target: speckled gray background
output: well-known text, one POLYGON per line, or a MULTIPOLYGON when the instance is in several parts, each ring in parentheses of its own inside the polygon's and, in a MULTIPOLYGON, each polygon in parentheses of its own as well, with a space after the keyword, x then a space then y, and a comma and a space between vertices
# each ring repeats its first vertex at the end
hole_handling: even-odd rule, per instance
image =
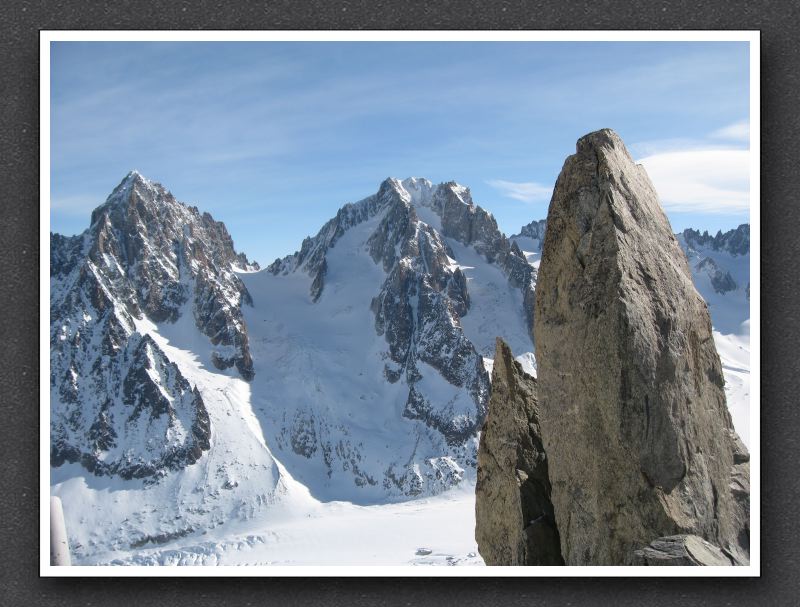
POLYGON ((668 2, 578 1, 394 1, 225 1, 7 2, 0 9, 0 256, 2 303, 0 318, 0 475, 0 605, 226 605, 450 605, 689 605, 793 605, 800 600, 798 457, 800 451, 798 333, 800 315, 797 262, 800 258, 798 176, 800 42, 797 37, 800 9, 795 1, 668 2), (288 579, 156 579, 40 579, 38 573, 38 337, 39 309, 38 170, 38 33, 39 29, 761 29, 762 41, 762 578, 758 579, 288 579))

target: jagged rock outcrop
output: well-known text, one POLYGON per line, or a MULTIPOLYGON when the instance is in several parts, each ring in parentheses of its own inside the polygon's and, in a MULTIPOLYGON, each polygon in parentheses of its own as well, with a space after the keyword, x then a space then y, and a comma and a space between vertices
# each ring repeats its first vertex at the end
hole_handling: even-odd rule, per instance
POLYGON ((540 420, 552 487, 552 497, 565 563, 572 565, 629 563, 634 551, 661 537, 682 534, 697 535, 744 562, 749 547, 743 526, 742 497, 733 495, 732 480, 747 474, 735 460, 744 460, 743 445, 736 441, 726 404, 721 364, 714 345, 707 306, 693 286, 689 267, 644 169, 635 164, 617 134, 604 129, 581 138, 560 173, 549 209, 543 254, 538 278, 535 333, 538 367, 540 420))
POLYGON ((53 317, 64 317, 71 313, 77 291, 85 292, 99 311, 116 306, 118 313, 137 319, 145 317, 154 322, 175 322, 181 314, 183 306, 188 303, 197 327, 209 338, 214 347, 212 356, 215 366, 221 369, 235 366, 244 379, 251 379, 253 371, 247 336, 240 305, 252 303, 249 293, 232 268, 256 269, 244 255, 235 251, 232 240, 224 225, 196 208, 181 204, 163 187, 133 171, 115 189, 104 204, 93 210, 90 227, 84 234, 69 238, 53 235, 51 239, 51 277, 70 287, 62 293, 54 292, 53 317))
POLYGON ((630 564, 641 566, 727 566, 741 564, 746 564, 734 560, 725 554, 718 547, 695 535, 675 535, 656 539, 646 547, 635 551, 630 564))
POLYGON ((484 417, 489 388, 489 378, 480 355, 461 329, 459 318, 468 313, 469 299, 465 279, 460 269, 450 267, 449 248, 436 229, 418 220, 413 204, 399 197, 390 207, 367 243, 369 252, 375 262, 381 264, 388 275, 381 291, 371 302, 377 334, 385 336, 389 347, 389 359, 385 366, 385 376, 390 381, 396 381, 403 374, 409 386, 409 394, 403 414, 407 418, 421 420, 444 435, 450 444, 460 444, 475 433, 484 417), (475 405, 466 410, 457 403, 441 403, 416 387, 422 376, 420 363, 430 366, 452 385, 466 389, 475 405))
POLYGON ((705 257, 697 264, 696 268, 697 272, 705 273, 709 278, 710 283, 715 292, 719 294, 723 294, 737 289, 737 285, 729 271, 722 269, 711 257, 705 257))
POLYGON ((685 229, 680 235, 688 247, 696 249, 705 248, 709 248, 716 251, 725 251, 733 255, 744 255, 749 254, 750 248, 750 224, 741 224, 736 228, 723 233, 720 229, 715 236, 711 236, 708 231, 700 232, 697 230, 689 228, 685 229))
POLYGON ((486 421, 483 427, 478 453, 476 496, 476 539, 479 551, 487 565, 563 565, 559 536, 554 517, 547 458, 543 447, 538 415, 536 379, 524 373, 519 363, 514 360, 510 348, 498 337, 492 376, 492 389, 486 421))
POLYGON ((66 462, 77 462, 96 475, 118 475, 124 479, 157 477, 195 462, 210 446, 210 419, 201 395, 186 379, 151 338, 134 333, 115 351, 94 360, 91 370, 78 366, 76 372, 70 372, 59 387, 60 404, 51 420, 51 465, 59 466, 66 462), (99 398, 99 407, 90 406, 99 398))
POLYGON ((538 242, 539 250, 542 248, 547 224, 546 218, 541 220, 535 220, 521 227, 519 234, 511 236, 512 239, 523 237, 529 238, 538 242))
POLYGON ((179 203, 166 189, 133 171, 92 214, 90 227, 81 235, 69 237, 51 234, 51 461, 56 467, 66 461, 77 462, 96 474, 117 474, 125 478, 154 476, 194 463, 210 445, 210 422, 202 398, 163 351, 136 323, 172 323, 191 313, 194 325, 209 338, 210 360, 219 370, 235 366, 242 378, 253 378, 253 367, 241 305, 252 299, 233 269, 256 269, 242 254, 237 254, 225 226, 205 213, 179 203))

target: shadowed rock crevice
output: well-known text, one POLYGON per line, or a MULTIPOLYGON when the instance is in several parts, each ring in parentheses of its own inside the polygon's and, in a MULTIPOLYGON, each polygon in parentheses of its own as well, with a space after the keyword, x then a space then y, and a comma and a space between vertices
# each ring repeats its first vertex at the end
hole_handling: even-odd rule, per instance
POLYGON ((479 447, 476 494, 476 535, 479 551, 487 565, 563 565, 553 509, 547 459, 541 439, 536 392, 536 379, 523 372, 521 366, 513 358, 510 348, 498 337, 492 377, 492 393, 479 447))

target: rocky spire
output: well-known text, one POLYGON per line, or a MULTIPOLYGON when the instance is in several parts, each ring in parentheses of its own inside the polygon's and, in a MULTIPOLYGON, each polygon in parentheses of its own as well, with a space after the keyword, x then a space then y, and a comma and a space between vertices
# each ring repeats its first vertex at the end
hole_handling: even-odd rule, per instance
POLYGON ((576 153, 567 159, 557 181, 550 207, 537 289, 535 335, 538 365, 540 421, 553 489, 552 497, 565 563, 572 565, 632 563, 635 553, 659 538, 680 534, 697 535, 717 546, 735 562, 745 562, 749 545, 747 525, 748 490, 730 488, 736 478, 738 488, 747 485, 747 452, 734 433, 726 405, 722 369, 714 344, 707 306, 693 286, 688 265, 644 169, 635 164, 618 135, 606 128, 579 139, 576 153))
POLYGON ((492 393, 478 451, 476 497, 476 539, 479 551, 487 565, 563 565, 558 534, 555 523, 546 455, 542 443, 536 394, 536 379, 524 373, 519 363, 515 361, 507 344, 497 337, 492 379, 492 393))

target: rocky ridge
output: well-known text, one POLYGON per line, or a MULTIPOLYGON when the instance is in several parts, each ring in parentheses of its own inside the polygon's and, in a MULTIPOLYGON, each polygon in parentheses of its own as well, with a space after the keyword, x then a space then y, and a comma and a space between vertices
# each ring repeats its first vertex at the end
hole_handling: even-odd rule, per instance
POLYGON ((535 220, 521 227, 519 233, 509 237, 513 240, 522 237, 529 238, 537 242, 539 251, 540 251, 543 245, 547 222, 546 218, 539 220, 535 220))
POLYGON ((713 237, 706 231, 701 233, 697 230, 688 228, 679 234, 685 243, 689 248, 696 249, 708 248, 717 251, 725 251, 733 255, 745 255, 749 253, 750 249, 750 224, 741 224, 736 228, 723 233, 720 229, 713 237))

